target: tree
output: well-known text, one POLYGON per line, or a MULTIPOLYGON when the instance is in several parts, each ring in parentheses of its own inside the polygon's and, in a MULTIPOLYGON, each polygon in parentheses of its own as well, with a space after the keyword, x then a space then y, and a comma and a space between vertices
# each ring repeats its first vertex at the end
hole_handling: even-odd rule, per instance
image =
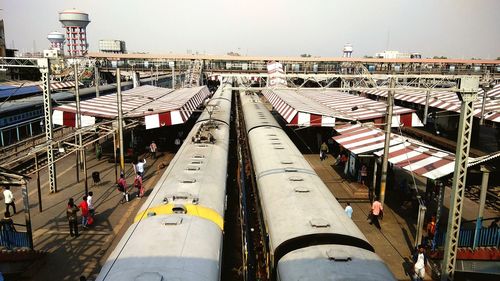
POLYGON ((449 59, 445 56, 434 56, 433 59, 449 59))
POLYGON ((311 57, 311 54, 303 53, 305 54, 301 54, 300 57, 311 57))

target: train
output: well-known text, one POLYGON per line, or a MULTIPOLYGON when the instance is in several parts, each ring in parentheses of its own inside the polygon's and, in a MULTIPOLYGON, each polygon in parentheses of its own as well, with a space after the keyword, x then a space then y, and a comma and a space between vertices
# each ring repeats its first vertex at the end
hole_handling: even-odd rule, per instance
POLYGON ((138 212, 134 220, 105 263, 96 280, 100 281, 155 280, 202 280, 211 281, 220 280, 224 223, 224 214, 226 207, 226 186, 228 159, 229 131, 232 95, 227 83, 223 83, 206 104, 205 108, 184 142, 138 212))
POLYGON ((356 225, 345 213, 342 207, 271 114, 257 94, 241 91, 240 98, 249 148, 261 207, 272 280, 290 281, 294 280, 395 280, 394 276, 356 225))

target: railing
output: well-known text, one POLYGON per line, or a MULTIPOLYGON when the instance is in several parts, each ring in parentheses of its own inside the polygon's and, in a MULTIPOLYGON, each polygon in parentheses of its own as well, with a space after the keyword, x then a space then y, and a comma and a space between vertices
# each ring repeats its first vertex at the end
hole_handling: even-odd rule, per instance
POLYGON ((28 233, 24 232, 18 232, 14 230, 8 229, 4 229, 0 230, 0 246, 7 247, 5 248, 12 249, 18 247, 24 247, 29 248, 30 246, 29 240, 28 233))
MULTIPOLYGON (((481 228, 478 234, 479 237, 477 247, 500 247, 500 228, 481 228)), ((473 247, 474 243, 475 237, 474 238, 475 230, 473 229, 462 229, 459 234, 459 240, 458 247, 473 247)), ((434 242, 436 247, 443 246, 446 238, 446 232, 442 233, 437 233, 436 237, 434 242)))

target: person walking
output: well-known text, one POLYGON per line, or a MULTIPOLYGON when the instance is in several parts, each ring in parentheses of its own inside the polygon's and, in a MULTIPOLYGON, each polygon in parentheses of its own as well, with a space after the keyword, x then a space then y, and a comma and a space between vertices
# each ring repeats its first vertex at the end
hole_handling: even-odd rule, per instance
POLYGON ((379 202, 377 196, 372 204, 371 213, 371 220, 370 224, 374 223, 376 227, 380 230, 381 230, 381 227, 379 222, 379 218, 382 218, 383 214, 383 207, 381 203, 379 202))
POLYGON ((427 259, 424 248, 421 244, 418 249, 415 253, 413 257, 414 265, 414 274, 413 278, 414 280, 423 281, 425 277, 425 268, 427 263, 427 259))
POLYGON ((82 202, 79 205, 80 210, 81 208, 82 220, 82 227, 87 229, 88 223, 89 210, 87 200, 87 196, 86 194, 83 198, 82 202))
POLYGON ((346 205, 345 210, 344 210, 348 217, 352 219, 353 210, 352 207, 351 207, 349 202, 347 202, 346 205))
POLYGON ((89 215, 92 217, 94 217, 95 212, 93 204, 93 193, 91 190, 88 194, 87 198, 87 202, 89 210, 89 215))
POLYGON ((134 182, 134 186, 138 189, 137 197, 140 198, 142 198, 144 194, 144 190, 143 181, 141 175, 138 173, 135 178, 134 182))
POLYGON ((156 156, 157 146, 153 140, 152 143, 150 145, 150 149, 153 159, 156 159, 156 156))
POLYGON ((144 178, 144 174, 145 170, 146 159, 142 159, 144 160, 138 162, 136 165, 136 170, 137 174, 138 174, 142 177, 140 178, 144 178))
POLYGON ((123 197, 122 198, 120 201, 120 203, 124 203, 128 201, 127 198, 127 185, 126 181, 125 176, 124 174, 121 174, 117 184, 118 185, 118 189, 121 193, 122 192, 123 197))
POLYGON ((12 207, 13 211, 11 214, 16 214, 15 199, 11 190, 10 191, 10 186, 6 186, 3 191, 4 199, 6 207, 6 212, 9 212, 10 207, 12 207))
POLYGON ((322 161, 327 158, 327 154, 329 151, 328 145, 323 141, 322 145, 321 143, 320 152, 320 160, 322 161))
POLYGON ((73 200, 73 198, 70 198, 67 205, 67 209, 66 211, 68 222, 69 222, 70 234, 71 237, 75 236, 77 237, 79 236, 78 231, 77 213, 79 209, 75 204, 73 200))
POLYGON ((368 171, 367 167, 364 163, 361 167, 360 172, 360 178, 361 184, 366 185, 367 181, 368 171))

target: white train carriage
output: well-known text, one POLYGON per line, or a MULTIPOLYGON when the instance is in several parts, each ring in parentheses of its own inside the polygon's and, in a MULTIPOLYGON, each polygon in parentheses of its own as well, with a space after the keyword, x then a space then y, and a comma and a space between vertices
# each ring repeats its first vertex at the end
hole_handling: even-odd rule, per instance
POLYGON ((384 263, 374 252, 373 248, 359 229, 347 216, 343 209, 332 194, 310 166, 258 97, 254 94, 240 93, 252 159, 267 233, 273 273, 278 280, 392 280, 395 279, 384 263))
POLYGON ((102 268, 97 280, 194 280, 220 280, 226 189, 226 180, 231 104, 231 90, 224 90, 222 85, 211 99, 184 143, 181 147, 141 208, 134 221, 102 268))

